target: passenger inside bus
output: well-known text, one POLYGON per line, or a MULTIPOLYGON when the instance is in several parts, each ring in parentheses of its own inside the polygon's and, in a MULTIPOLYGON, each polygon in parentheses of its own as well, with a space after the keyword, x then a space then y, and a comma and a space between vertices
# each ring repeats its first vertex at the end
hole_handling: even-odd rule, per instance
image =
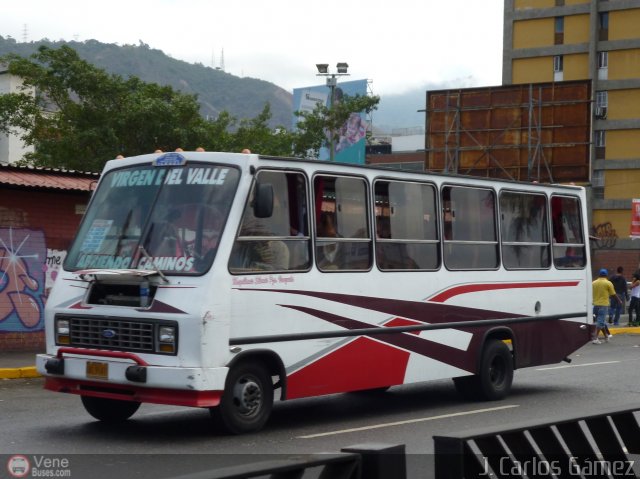
POLYGON ((172 209, 167 214, 163 221, 157 222, 152 224, 146 241, 148 253, 152 256, 163 257, 179 257, 184 255, 184 249, 177 229, 175 225, 180 217, 180 212, 176 209, 172 209))
POLYGON ((289 260, 290 253, 286 244, 280 240, 272 240, 258 239, 260 237, 276 236, 274 232, 267 226, 265 219, 257 218, 251 218, 245 223, 243 223, 240 234, 243 239, 235 243, 230 262, 230 268, 248 271, 252 270, 263 271, 274 271, 278 270, 285 271, 289 269, 289 260), (256 239, 248 239, 253 237, 256 237, 256 239))
MULTIPOLYGON (((418 265, 409 252, 405 243, 394 241, 376 241, 376 257, 378 265, 381 269, 386 270, 398 269, 402 270, 407 269, 419 269, 418 265)), ((393 239, 391 229, 390 217, 386 216, 378 216, 376 219, 376 235, 377 239, 393 239)))
POLYGON ((335 224, 334 213, 326 212, 322 212, 317 223, 317 230, 318 244, 316 250, 318 266, 321 269, 340 269, 344 267, 344 254, 340 242, 332 241, 326 241, 325 238, 339 238, 335 224))

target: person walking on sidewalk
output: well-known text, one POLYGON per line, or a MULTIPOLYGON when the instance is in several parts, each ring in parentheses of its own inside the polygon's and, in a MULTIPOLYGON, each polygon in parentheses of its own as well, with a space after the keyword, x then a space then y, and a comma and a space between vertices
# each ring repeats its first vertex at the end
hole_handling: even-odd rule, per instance
POLYGON ((596 331, 595 336, 592 342, 595 344, 600 344, 599 336, 599 332, 602 331, 606 341, 607 343, 611 335, 607 332, 606 325, 607 316, 611 298, 614 298, 618 301, 620 301, 616 294, 612 282, 607 278, 608 274, 608 270, 604 268, 599 271, 599 277, 592 282, 593 296, 593 313, 596 320, 596 331))
POLYGON ((620 315, 624 313, 625 305, 628 298, 628 291, 627 282, 623 274, 623 267, 618 265, 617 272, 610 279, 616 293, 617 299, 611 299, 609 313, 609 324, 613 324, 615 326, 619 326, 620 315))
POLYGON ((640 325, 640 270, 635 272, 632 276, 631 289, 631 296, 629 308, 629 321, 628 326, 636 326, 640 325))

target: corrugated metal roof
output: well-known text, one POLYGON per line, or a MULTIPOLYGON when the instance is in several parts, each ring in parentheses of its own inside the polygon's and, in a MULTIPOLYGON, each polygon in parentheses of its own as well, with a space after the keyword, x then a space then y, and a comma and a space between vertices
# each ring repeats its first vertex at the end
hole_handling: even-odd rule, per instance
POLYGON ((37 188, 83 191, 89 191, 94 190, 100 175, 97 173, 82 172, 40 168, 9 166, 0 166, 0 185, 8 185, 37 188))

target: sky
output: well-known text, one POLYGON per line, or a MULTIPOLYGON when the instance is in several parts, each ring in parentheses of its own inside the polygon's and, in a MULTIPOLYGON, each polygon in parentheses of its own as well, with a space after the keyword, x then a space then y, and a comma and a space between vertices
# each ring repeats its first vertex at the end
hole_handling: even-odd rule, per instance
POLYGON ((241 77, 250 77, 269 81, 287 90, 325 83, 323 79, 316 77, 316 63, 328 63, 333 73, 337 62, 349 63, 350 80, 369 79, 373 93, 381 96, 405 93, 428 84, 442 84, 444 88, 499 85, 501 81, 504 0, 372 0, 356 2, 351 0, 328 0, 312 2, 307 0, 116 0, 101 2, 82 0, 3 0, 0 18, 0 36, 13 38, 19 42, 44 39, 81 41, 93 39, 106 43, 137 45, 142 42, 177 59, 219 68, 223 57, 225 72, 241 77))

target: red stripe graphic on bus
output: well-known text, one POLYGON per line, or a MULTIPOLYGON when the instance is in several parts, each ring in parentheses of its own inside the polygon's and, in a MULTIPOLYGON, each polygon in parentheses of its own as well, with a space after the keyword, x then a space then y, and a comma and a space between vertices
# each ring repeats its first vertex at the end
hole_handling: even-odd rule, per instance
MULTIPOLYGON (((406 373, 405 355, 418 354, 463 370, 473 372, 485 332, 491 327, 471 327, 456 329, 473 335, 465 352, 412 333, 393 333, 360 337, 349 342, 336 345, 336 349, 317 359, 311 359, 308 364, 290 375, 294 378, 288 393, 293 397, 302 397, 339 392, 343 382, 357 385, 358 389, 375 388, 378 382, 361 375, 363 369, 354 365, 360 358, 367 357, 375 362, 364 366, 365 370, 380 370, 388 385, 403 383, 398 378, 406 373), (322 385, 329 382, 315 383, 317 377, 329 377, 336 374, 337 369, 349 379, 342 380, 337 388, 324 390, 322 385), (384 364, 377 364, 379 359, 384 364)), ((422 324, 445 324, 451 322, 522 317, 523 315, 506 312, 479 309, 428 301, 407 301, 394 299, 310 291, 277 289, 268 291, 315 297, 347 305, 359 307, 393 316, 382 327, 319 310, 295 305, 282 304, 280 306, 300 311, 349 330, 368 328, 398 326, 397 321, 407 322, 412 320, 422 324)), ((583 344, 582 338, 575 334, 576 323, 567 321, 555 320, 550 322, 513 324, 508 328, 513 332, 514 344, 520 344, 519 352, 516 356, 516 368, 537 364, 550 364, 562 361, 569 343, 577 349, 583 344), (554 329, 554 336, 546 339, 547 348, 530 348, 532 338, 540 336, 540 329, 554 329)), ((554 285, 574 286, 580 283, 574 281, 546 283, 516 283, 532 285, 539 284, 543 286, 554 285)), ((266 291, 247 288, 245 291, 266 291)), ((342 391, 355 389, 346 387, 342 391)))
POLYGON ((449 299, 455 296, 469 293, 505 289, 541 288, 551 287, 555 288, 560 287, 573 287, 578 285, 580 281, 558 281, 556 282, 539 282, 517 283, 503 283, 481 284, 471 284, 456 286, 439 293, 428 299, 428 301, 439 302, 445 302, 449 299))
MULTIPOLYGON (((441 361, 461 369, 469 368, 469 364, 464 355, 457 349, 410 333, 391 333, 387 334, 377 334, 369 337, 383 343, 441 361)), ((382 327, 359 321, 345 317, 307 307, 288 305, 282 306, 300 311, 349 330, 355 330, 367 328, 383 328, 387 326, 382 327)), ((473 343, 473 339, 469 346, 470 349, 473 343)), ((476 328, 476 330, 483 328, 476 328)))
POLYGON ((337 393, 351 390, 368 389, 403 383, 409 357, 409 353, 400 349, 389 346, 366 337, 359 337, 327 355, 297 371, 289 375, 287 379, 287 399, 337 393))
POLYGON ((461 321, 468 321, 484 319, 499 319, 519 317, 523 315, 506 312, 429 302, 400 300, 393 298, 385 298, 310 291, 291 290, 247 289, 244 291, 267 291, 308 296, 327 300, 343 304, 362 308, 399 317, 412 319, 421 323, 438 324, 461 321))

